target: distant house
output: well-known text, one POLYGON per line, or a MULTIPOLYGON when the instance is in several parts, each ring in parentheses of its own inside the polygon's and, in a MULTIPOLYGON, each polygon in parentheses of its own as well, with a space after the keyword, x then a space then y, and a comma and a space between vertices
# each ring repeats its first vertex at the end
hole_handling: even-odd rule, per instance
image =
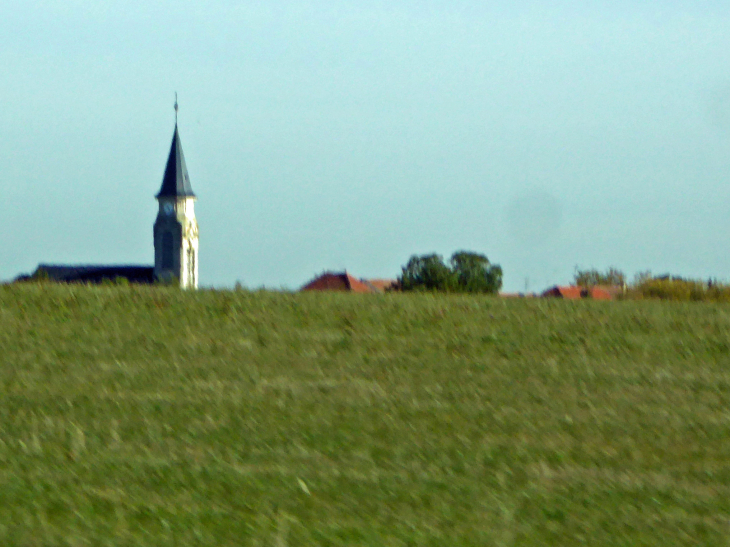
POLYGON ((551 297, 567 299, 574 299, 589 298, 597 300, 612 300, 622 291, 621 287, 608 287, 598 286, 590 287, 568 286, 554 286, 542 292, 541 297, 551 297))
POLYGON ((579 299, 588 296, 586 289, 576 286, 553 286, 542 293, 541 297, 552 297, 568 299, 579 299))
POLYGON ((397 283, 395 280, 375 279, 371 280, 355 278, 346 271, 341 273, 335 272, 326 272, 304 285, 300 291, 337 291, 361 293, 381 293, 397 287, 397 283))
POLYGON ((362 282, 374 288, 378 292, 387 292, 392 291, 399 290, 400 286, 397 280, 391 279, 362 279, 362 282))
POLYGON ((595 286, 591 288, 591 298, 599 300, 612 300, 616 298, 624 293, 624 287, 615 285, 607 286, 595 286))
POLYGON ((125 279, 131 283, 150 284, 155 282, 154 267, 150 266, 118 265, 56 265, 40 264, 32 275, 20 275, 15 281, 44 280, 65 283, 88 283, 97 284, 107 281, 116 281, 120 279, 125 279))

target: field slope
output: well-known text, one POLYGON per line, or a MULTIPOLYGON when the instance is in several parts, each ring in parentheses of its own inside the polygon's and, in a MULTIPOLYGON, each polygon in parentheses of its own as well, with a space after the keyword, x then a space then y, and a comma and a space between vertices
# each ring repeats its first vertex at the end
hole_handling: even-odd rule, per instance
POLYGON ((461 296, 309 294, 207 291, 185 293, 164 288, 27 286, 0 286, 0 545, 291 545, 445 546, 476 545, 725 545, 730 531, 730 305, 524 300, 461 296))

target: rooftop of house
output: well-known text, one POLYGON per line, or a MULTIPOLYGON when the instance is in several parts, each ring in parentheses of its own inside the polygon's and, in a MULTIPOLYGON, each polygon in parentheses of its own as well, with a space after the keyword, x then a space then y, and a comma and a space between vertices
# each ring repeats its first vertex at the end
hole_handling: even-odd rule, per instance
POLYGON ((364 280, 359 280, 346 272, 326 272, 318 276, 306 284, 300 289, 303 291, 343 291, 361 293, 372 293, 381 291, 364 280))
POLYGON ((622 287, 616 286, 600 286, 584 287, 572 285, 570 286, 558 286, 556 285, 545 290, 541 295, 544 297, 556 297, 570 299, 591 298, 597 300, 612 300, 622 292, 622 287))
POLYGON ((375 289, 378 292, 384 292, 398 289, 399 285, 397 280, 393 279, 362 279, 361 281, 375 289))

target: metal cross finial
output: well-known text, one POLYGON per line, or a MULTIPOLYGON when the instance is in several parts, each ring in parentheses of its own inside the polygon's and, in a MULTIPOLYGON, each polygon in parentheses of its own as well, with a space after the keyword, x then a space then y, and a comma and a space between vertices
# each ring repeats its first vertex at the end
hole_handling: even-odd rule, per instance
POLYGON ((177 126, 178 112, 178 105, 177 92, 175 92, 175 104, 174 102, 175 118, 176 124, 177 126))

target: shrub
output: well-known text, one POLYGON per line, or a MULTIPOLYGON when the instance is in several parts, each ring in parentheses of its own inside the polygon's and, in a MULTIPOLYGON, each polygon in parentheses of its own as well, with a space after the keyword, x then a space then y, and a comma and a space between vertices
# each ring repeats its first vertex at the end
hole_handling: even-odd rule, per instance
POLYGON ((163 278, 157 277, 155 280, 154 285, 167 287, 180 288, 180 282, 178 277, 174 275, 167 277, 163 278))
POLYGON ((38 267, 33 274, 26 280, 39 283, 46 283, 51 281, 48 272, 44 268, 38 267))
POLYGON ((678 301, 705 301, 730 302, 730 285, 719 283, 706 283, 700 280, 694 280, 668 276, 657 278, 647 277, 637 283, 631 292, 631 296, 641 298, 649 298, 678 301))
POLYGON ((610 267, 606 272, 601 272, 596 269, 585 270, 581 270, 576 267, 574 278, 574 284, 581 287, 591 287, 599 285, 618 286, 623 286, 626 281, 626 275, 621 271, 614 267, 610 267))

